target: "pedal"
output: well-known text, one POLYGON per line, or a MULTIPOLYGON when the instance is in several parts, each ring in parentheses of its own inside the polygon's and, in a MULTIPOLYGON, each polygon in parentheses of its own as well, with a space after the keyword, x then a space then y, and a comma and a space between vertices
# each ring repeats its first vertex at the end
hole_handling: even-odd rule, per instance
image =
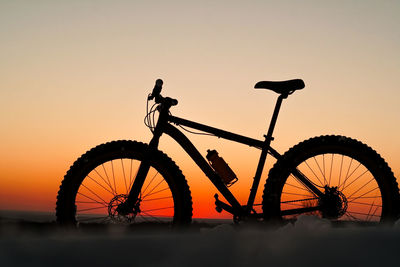
POLYGON ((221 213, 223 209, 224 210, 232 214, 234 213, 233 210, 233 208, 229 205, 223 202, 218 199, 218 194, 215 194, 214 196, 215 200, 216 210, 218 213, 221 213))
POLYGON ((221 213, 223 209, 222 208, 220 205, 221 202, 220 201, 218 198, 218 194, 216 194, 214 195, 215 201, 216 208, 215 206, 215 208, 218 213, 221 213))

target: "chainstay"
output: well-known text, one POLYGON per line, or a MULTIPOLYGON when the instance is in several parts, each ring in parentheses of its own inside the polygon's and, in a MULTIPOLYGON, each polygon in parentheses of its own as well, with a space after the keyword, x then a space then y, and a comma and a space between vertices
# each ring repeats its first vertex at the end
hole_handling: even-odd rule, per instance
POLYGON ((312 200, 316 200, 319 198, 309 198, 307 199, 295 200, 285 201, 280 203, 291 203, 296 202, 307 201, 312 200))

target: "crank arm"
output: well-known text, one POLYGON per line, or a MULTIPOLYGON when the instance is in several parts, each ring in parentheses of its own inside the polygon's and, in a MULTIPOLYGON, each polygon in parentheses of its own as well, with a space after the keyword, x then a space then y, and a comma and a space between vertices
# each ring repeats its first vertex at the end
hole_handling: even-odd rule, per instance
POLYGON ((218 194, 215 194, 214 197, 215 199, 216 211, 220 213, 223 209, 224 210, 234 215, 239 216, 240 214, 244 214, 244 210, 236 210, 231 206, 230 205, 223 202, 218 199, 218 194))

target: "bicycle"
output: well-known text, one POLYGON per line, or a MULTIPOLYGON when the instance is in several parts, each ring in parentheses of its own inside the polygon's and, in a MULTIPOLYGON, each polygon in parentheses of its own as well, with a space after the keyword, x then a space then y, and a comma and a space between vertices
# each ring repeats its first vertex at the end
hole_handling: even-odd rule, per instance
POLYGON ((294 220, 301 214, 312 214, 339 223, 376 224, 391 223, 399 217, 400 201, 398 185, 391 169, 382 157, 370 147, 356 140, 344 136, 330 135, 315 137, 303 141, 281 154, 271 147, 274 129, 282 101, 296 91, 305 88, 304 82, 299 79, 278 82, 264 81, 256 83, 255 88, 273 90, 278 96, 268 131, 263 140, 258 140, 181 118, 171 115, 170 108, 178 104, 178 100, 161 95, 163 81, 159 79, 147 100, 147 114, 144 121, 154 135, 148 144, 136 141, 124 140, 114 141, 99 145, 85 153, 74 163, 66 174, 58 192, 56 208, 57 221, 62 224, 82 225, 91 223, 179 225, 191 224, 192 214, 192 199, 188 184, 179 167, 164 153, 158 149, 159 140, 162 134, 166 134, 173 138, 186 152, 210 180, 227 202, 221 201, 218 194, 214 194, 217 212, 225 211, 231 214, 235 223, 249 220, 279 222, 294 220), (205 159, 188 138, 174 124, 190 132, 186 127, 211 135, 243 144, 261 150, 261 153, 247 203, 243 206, 228 189, 238 178, 216 151, 209 150, 205 159), (255 198, 268 154, 278 160, 271 169, 265 183, 262 199, 262 212, 256 212, 254 205, 255 198), (154 100, 153 106, 149 109, 149 103, 154 100))

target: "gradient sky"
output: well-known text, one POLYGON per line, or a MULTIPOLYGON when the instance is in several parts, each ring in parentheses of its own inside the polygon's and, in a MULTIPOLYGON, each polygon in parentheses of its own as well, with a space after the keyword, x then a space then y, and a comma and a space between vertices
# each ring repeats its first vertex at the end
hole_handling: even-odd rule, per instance
MULTIPOLYGON (((306 88, 293 94, 283 103, 272 146, 282 153, 303 139, 323 134, 339 134, 353 137, 371 146, 383 156, 392 168, 396 177, 400 177, 400 93, 398 80, 400 76, 400 1, 106 1, 36 1, 0 0, 0 209, 54 210, 56 195, 63 176, 75 159, 91 147, 110 140, 133 139, 148 142, 151 136, 144 124, 146 97, 158 77, 164 80, 163 94, 179 99, 179 105, 171 110, 173 114, 259 139, 266 131, 276 97, 273 92, 252 89, 258 80, 279 80, 303 78, 306 88)), ((240 181, 231 188, 244 202, 248 195, 259 152, 248 147, 210 137, 193 136, 193 141, 204 155, 207 149, 216 149, 238 175, 240 181)), ((186 176, 192 191, 195 216, 200 217, 216 217, 212 197, 216 191, 194 163, 166 136, 160 148, 176 161, 186 176)), ((268 160, 267 167, 271 166, 274 161, 268 160)))

